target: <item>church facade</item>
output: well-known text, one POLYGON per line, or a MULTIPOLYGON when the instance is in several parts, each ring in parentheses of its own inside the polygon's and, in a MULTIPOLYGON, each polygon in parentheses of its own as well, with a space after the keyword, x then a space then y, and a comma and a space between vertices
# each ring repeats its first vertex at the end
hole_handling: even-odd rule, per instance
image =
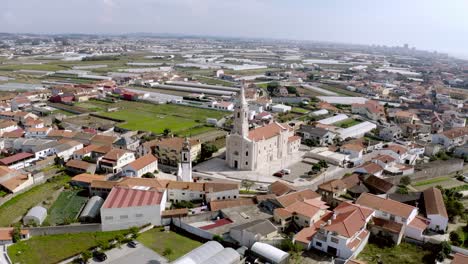
POLYGON ((226 144, 226 161, 229 167, 241 170, 255 170, 265 166, 272 161, 285 158, 289 155, 299 150, 300 144, 300 137, 294 135, 293 129, 287 125, 274 122, 265 126, 249 130, 248 117, 249 108, 244 93, 244 87, 242 87, 234 111, 234 117, 233 128, 231 132, 227 137, 226 144))

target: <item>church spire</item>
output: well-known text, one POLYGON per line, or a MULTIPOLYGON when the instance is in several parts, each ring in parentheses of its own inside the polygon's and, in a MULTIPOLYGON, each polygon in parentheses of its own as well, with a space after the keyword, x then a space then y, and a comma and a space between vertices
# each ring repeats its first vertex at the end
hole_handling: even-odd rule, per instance
POLYGON ((245 98, 245 90, 244 86, 246 85, 242 81, 240 91, 238 95, 238 99, 235 107, 234 118, 234 122, 233 133, 241 135, 243 137, 247 137, 248 135, 249 130, 248 117, 248 113, 249 111, 247 102, 245 98))

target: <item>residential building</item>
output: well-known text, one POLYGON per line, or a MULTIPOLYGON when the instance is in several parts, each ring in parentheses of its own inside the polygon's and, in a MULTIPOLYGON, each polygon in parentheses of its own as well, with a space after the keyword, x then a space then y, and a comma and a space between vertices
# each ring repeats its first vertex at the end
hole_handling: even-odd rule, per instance
POLYGON ((444 202, 443 196, 440 190, 434 187, 431 187, 423 191, 424 204, 425 212, 427 217, 430 221, 428 228, 437 231, 441 231, 445 232, 447 230, 448 222, 448 216, 444 202))
POLYGON ((167 194, 166 190, 146 190, 137 188, 113 187, 100 210, 102 227, 102 231, 121 230, 136 226, 142 226, 148 224, 152 224, 156 226, 161 225, 161 217, 162 213, 165 209, 165 205, 167 198, 167 194))
POLYGON ((449 130, 441 132, 443 133, 437 134, 433 134, 432 137, 432 143, 443 145, 445 149, 451 149, 458 146, 461 146, 467 143, 468 137, 468 127, 464 127, 462 128, 456 128, 449 130))
POLYGON ((259 219, 250 222, 232 227, 229 232, 231 238, 235 240, 240 246, 245 246, 249 248, 256 242, 260 242, 265 240, 269 240, 278 235, 278 231, 275 225, 274 225, 268 220, 263 219, 259 219))
POLYGON ((132 162, 135 160, 135 156, 133 152, 125 151, 127 150, 117 149, 111 149, 110 151, 101 158, 100 158, 98 162, 98 166, 103 170, 110 173, 117 173, 121 171, 122 171, 123 167, 132 162))
POLYGON ((301 125, 299 130, 297 132, 302 138, 303 141, 310 140, 317 146, 321 146, 330 145, 334 143, 333 140, 335 139, 336 135, 336 134, 328 130, 322 128, 310 126, 311 125, 301 125))
POLYGON ((147 155, 141 157, 123 167, 123 174, 128 177, 136 177, 141 178, 144 174, 149 173, 153 173, 158 170, 158 159, 151 154, 147 154, 147 155))

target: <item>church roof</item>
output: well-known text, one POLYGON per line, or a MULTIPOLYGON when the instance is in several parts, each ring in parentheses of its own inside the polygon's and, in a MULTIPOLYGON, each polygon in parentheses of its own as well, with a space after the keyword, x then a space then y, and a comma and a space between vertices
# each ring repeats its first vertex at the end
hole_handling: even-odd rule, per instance
POLYGON ((277 136, 283 131, 289 130, 290 128, 289 126, 280 124, 276 122, 275 122, 265 126, 257 128, 254 129, 249 131, 249 133, 248 138, 254 141, 259 141, 264 139, 268 139, 277 136))

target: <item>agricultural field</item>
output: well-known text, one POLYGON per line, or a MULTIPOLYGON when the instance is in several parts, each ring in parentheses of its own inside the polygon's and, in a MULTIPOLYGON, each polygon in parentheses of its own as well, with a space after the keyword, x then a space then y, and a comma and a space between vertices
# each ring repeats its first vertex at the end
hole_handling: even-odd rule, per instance
POLYGON ((89 100, 91 101, 79 102, 74 104, 74 106, 76 106, 84 108, 94 112, 99 112, 106 111, 107 109, 107 107, 112 106, 112 103, 102 101, 94 100, 89 100))
POLYGON ((192 134, 201 133, 215 129, 213 128, 199 128, 205 124, 206 118, 213 118, 220 119, 227 113, 219 111, 185 106, 169 104, 156 105, 152 104, 136 102, 123 101, 115 104, 116 107, 120 107, 120 110, 115 112, 106 112, 100 113, 104 116, 124 120, 126 121, 118 126, 126 129, 135 130, 150 131, 159 134, 163 133, 164 129, 169 128, 173 133, 192 134))
POLYGON ((334 85, 322 84, 321 83, 320 88, 331 91, 337 93, 342 96, 359 96, 357 97, 363 96, 363 95, 357 92, 350 91, 348 90, 333 86, 334 85))
POLYGON ((26 214, 29 209, 52 197, 53 193, 58 190, 70 181, 70 177, 65 175, 57 176, 50 181, 35 187, 27 191, 16 196, 7 202, 0 206, 0 226, 8 226, 20 220, 22 216, 26 214))
POLYGON ((364 249, 358 256, 358 259, 365 261, 370 264, 377 263, 402 263, 413 264, 430 263, 434 263, 433 254, 432 252, 419 247, 415 245, 403 242, 399 245, 394 247, 379 247, 378 245, 369 242, 364 249))
POLYGON ((427 180, 418 181, 411 184, 413 187, 419 191, 421 191, 431 187, 434 187, 439 185, 443 187, 444 188, 453 188, 464 184, 463 182, 459 181, 454 178, 447 176, 441 176, 443 177, 439 177, 427 180))
POLYGON ((150 248, 159 254, 164 255, 163 252, 167 249, 171 249, 170 254, 166 254, 164 257, 168 258, 171 262, 189 252, 195 248, 202 245, 202 243, 198 241, 194 240, 171 231, 167 232, 164 231, 159 228, 154 228, 150 230, 143 233, 139 236, 137 240, 147 247, 150 248))
POLYGON ((88 199, 86 193, 82 190, 69 190, 61 193, 50 209, 48 217, 46 220, 49 224, 54 225, 66 224, 74 222, 78 215, 80 211, 85 204, 88 199))
POLYGON ((348 128, 350 127, 358 124, 362 122, 352 119, 347 119, 342 121, 341 121, 334 124, 335 126, 343 128, 348 128))
POLYGON ((67 258, 71 257, 91 248, 98 246, 100 242, 113 240, 117 235, 124 235, 129 232, 126 229, 121 231, 103 232, 84 233, 36 236, 31 237, 30 239, 21 241, 8 247, 8 254, 13 263, 28 264, 32 264, 41 263, 46 264, 53 263, 57 263, 67 258))
POLYGON ((200 76, 196 76, 195 78, 200 82, 204 84, 213 85, 218 85, 232 87, 235 85, 234 83, 222 80, 220 80, 216 78, 200 76))

